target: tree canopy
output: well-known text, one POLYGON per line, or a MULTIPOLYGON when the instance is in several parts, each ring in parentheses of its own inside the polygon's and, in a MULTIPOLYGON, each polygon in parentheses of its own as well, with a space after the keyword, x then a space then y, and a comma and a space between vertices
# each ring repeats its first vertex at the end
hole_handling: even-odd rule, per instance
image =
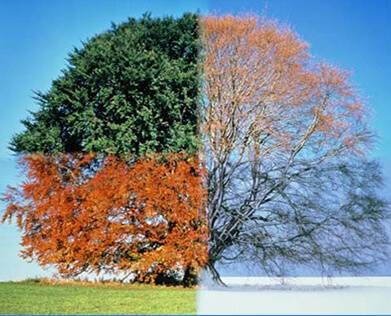
POLYGON ((27 180, 21 187, 9 189, 4 198, 8 206, 3 216, 3 221, 15 216, 19 227, 23 232, 22 244, 24 248, 21 255, 25 258, 34 259, 43 266, 54 265, 61 275, 70 277, 77 276, 84 272, 112 273, 124 279, 132 274, 134 279, 145 282, 161 282, 173 274, 171 282, 183 282, 186 286, 195 282, 198 270, 207 262, 207 226, 205 222, 205 191, 201 183, 203 170, 197 158, 182 154, 169 154, 142 158, 130 165, 123 159, 113 156, 104 157, 93 154, 35 155, 24 156, 20 162, 28 171, 27 180), (176 272, 184 275, 174 277, 176 272))
POLYGON ((4 197, 7 207, 2 221, 15 217, 23 234, 23 257, 37 260, 40 265, 54 265, 61 275, 73 277, 85 272, 105 272, 118 273, 145 282, 181 282, 187 286, 195 282, 198 269, 206 263, 207 234, 205 221, 204 188, 201 184, 203 168, 197 156, 199 145, 197 130, 200 83, 199 66, 199 51, 200 47, 198 17, 194 14, 185 14, 181 17, 153 18, 147 14, 139 19, 132 18, 89 40, 69 54, 67 67, 47 92, 36 92, 35 99, 41 108, 24 121, 25 131, 15 135, 11 142, 11 150, 21 155, 20 165, 25 169, 27 178, 21 187, 9 188, 4 197))
POLYGON ((198 143, 196 134, 199 96, 198 58, 199 54, 199 28, 196 14, 185 14, 179 18, 153 18, 147 14, 139 19, 131 18, 125 23, 115 25, 108 31, 94 37, 83 44, 82 48, 75 48, 68 58, 68 64, 58 79, 54 80, 48 92, 36 92, 35 98, 40 106, 39 111, 31 113, 31 117, 23 121, 26 130, 16 135, 12 140, 10 148, 17 153, 27 153, 94 152, 114 154, 142 154, 148 152, 196 152, 198 143))
POLYGON ((309 54, 308 45, 286 26, 258 17, 208 16, 199 18, 193 14, 186 14, 179 18, 151 18, 148 14, 138 20, 132 19, 96 36, 70 54, 68 66, 48 91, 35 94, 41 108, 23 123, 27 129, 12 139, 11 148, 16 153, 28 154, 21 161, 27 172, 27 181, 19 188, 10 188, 5 196, 7 208, 2 221, 16 217, 23 232, 24 255, 44 265, 53 264, 65 275, 73 276, 86 271, 133 271, 144 281, 182 268, 190 281, 197 269, 207 264, 216 281, 220 281, 216 264, 242 261, 258 265, 269 274, 285 274, 285 268, 297 264, 317 265, 323 270, 359 270, 386 259, 390 243, 383 224, 389 214, 389 205, 378 193, 383 184, 380 166, 367 155, 373 142, 373 134, 367 124, 368 111, 352 85, 346 72, 326 63, 318 63, 309 54))

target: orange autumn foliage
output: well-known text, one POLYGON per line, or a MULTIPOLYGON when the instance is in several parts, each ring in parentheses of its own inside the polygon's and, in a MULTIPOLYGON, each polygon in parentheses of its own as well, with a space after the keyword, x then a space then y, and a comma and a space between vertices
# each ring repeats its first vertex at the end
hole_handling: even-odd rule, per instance
POLYGON ((218 159, 221 152, 239 151, 239 155, 251 144, 256 155, 260 157, 280 150, 284 152, 294 151, 298 144, 311 138, 311 146, 321 148, 335 146, 335 142, 343 143, 353 151, 363 151, 362 137, 351 137, 356 134, 363 134, 364 123, 362 118, 367 114, 355 90, 349 83, 349 73, 328 64, 315 62, 308 50, 308 45, 287 27, 261 17, 253 16, 210 16, 201 17, 202 33, 202 40, 204 44, 204 58, 203 69, 205 81, 204 90, 207 101, 204 111, 206 116, 200 130, 206 135, 208 145, 214 159, 218 159), (266 135, 268 139, 260 144, 256 141, 266 135))
POLYGON ((134 272, 139 280, 152 282, 158 274, 177 269, 190 269, 195 272, 207 262, 207 233, 204 208, 205 194, 201 181, 204 170, 196 158, 178 154, 141 158, 132 163, 115 157, 102 158, 96 155, 66 154, 54 156, 30 155, 23 158, 20 163, 27 170, 27 178, 20 190, 10 187, 4 198, 7 203, 7 209, 3 217, 3 221, 16 218, 19 227, 23 232, 22 247, 22 257, 35 259, 43 266, 54 265, 63 276, 76 276, 83 272, 101 272, 122 273, 134 272))

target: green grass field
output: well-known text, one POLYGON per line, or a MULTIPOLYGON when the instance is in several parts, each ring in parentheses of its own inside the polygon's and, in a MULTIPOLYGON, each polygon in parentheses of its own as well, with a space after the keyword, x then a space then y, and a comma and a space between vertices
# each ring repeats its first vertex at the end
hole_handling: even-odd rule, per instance
POLYGON ((196 290, 177 287, 162 287, 143 285, 101 284, 76 282, 66 283, 51 283, 39 281, 25 281, 21 282, 0 282, 0 314, 196 314, 196 290))

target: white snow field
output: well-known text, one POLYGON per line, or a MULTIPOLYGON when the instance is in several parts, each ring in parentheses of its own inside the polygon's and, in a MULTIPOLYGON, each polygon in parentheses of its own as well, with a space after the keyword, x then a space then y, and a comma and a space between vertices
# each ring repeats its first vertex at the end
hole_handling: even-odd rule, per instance
POLYGON ((285 314, 316 315, 334 314, 343 315, 349 314, 354 315, 386 314, 391 315, 391 277, 337 277, 333 278, 307 277, 270 278, 265 277, 222 277, 223 281, 227 284, 227 288, 216 286, 205 280, 198 291, 198 314, 256 314, 281 315, 285 314))

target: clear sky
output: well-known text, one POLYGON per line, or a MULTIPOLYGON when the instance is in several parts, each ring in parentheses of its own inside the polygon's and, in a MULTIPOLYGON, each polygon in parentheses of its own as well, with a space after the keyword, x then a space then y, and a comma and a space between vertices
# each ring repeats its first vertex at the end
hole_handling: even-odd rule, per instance
MULTIPOLYGON (((310 51, 315 56, 352 72, 352 82, 356 85, 372 112, 372 125, 379 135, 379 141, 373 155, 383 163, 386 177, 391 178, 391 34, 391 1, 385 0, 272 0, 268 1, 232 0, 156 0, 152 1, 126 0, 85 0, 81 1, 69 0, 50 1, 46 0, 0 0, 0 192, 4 191, 6 184, 16 184, 20 179, 20 175, 15 167, 14 159, 7 147, 11 136, 22 128, 19 121, 27 116, 29 110, 35 110, 38 106, 32 101, 33 90, 47 90, 52 80, 59 76, 66 64, 65 58, 74 46, 80 46, 81 42, 110 27, 111 22, 119 23, 131 15, 137 17, 148 10, 153 16, 178 15, 186 11, 217 14, 234 13, 250 13, 262 14, 289 25, 306 41, 310 44, 310 51)), ((0 280, 32 277, 45 274, 34 264, 27 264, 17 257, 19 234, 14 225, 0 225, 0 280)), ((391 266, 379 268, 378 274, 391 274, 391 266)))

